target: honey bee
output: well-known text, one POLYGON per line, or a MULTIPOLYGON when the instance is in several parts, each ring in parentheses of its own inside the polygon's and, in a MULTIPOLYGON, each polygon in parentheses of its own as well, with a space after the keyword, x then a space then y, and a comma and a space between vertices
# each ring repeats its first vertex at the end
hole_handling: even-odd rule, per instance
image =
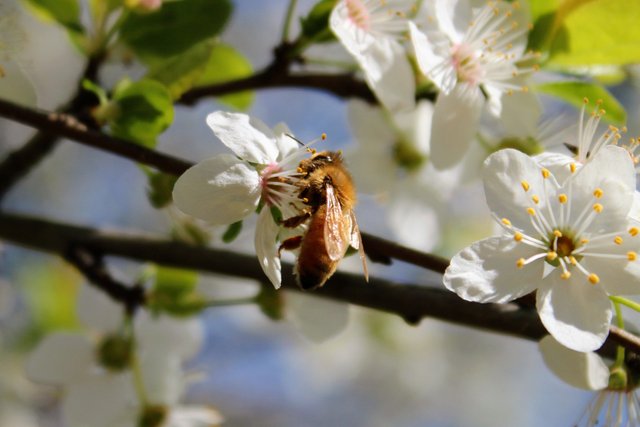
POLYGON ((283 221, 285 227, 295 227, 306 222, 308 227, 303 235, 290 238, 282 242, 280 250, 301 248, 295 268, 295 273, 298 284, 302 289, 309 290, 321 287, 334 273, 340 260, 344 257, 349 245, 358 250, 363 266, 365 278, 368 282, 368 271, 360 233, 353 209, 356 202, 356 195, 352 177, 346 169, 340 152, 322 151, 313 154, 309 159, 305 159, 300 162, 298 170, 302 175, 296 185, 299 189, 298 197, 305 205, 300 214, 283 221))

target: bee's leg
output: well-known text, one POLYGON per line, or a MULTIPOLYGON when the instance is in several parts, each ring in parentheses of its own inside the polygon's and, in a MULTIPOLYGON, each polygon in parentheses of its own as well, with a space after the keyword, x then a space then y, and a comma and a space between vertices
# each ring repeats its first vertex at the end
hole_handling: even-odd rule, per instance
POLYGON ((311 212, 309 211, 304 211, 302 214, 292 217, 282 221, 282 225, 285 227, 290 228, 294 228, 305 222, 307 219, 311 217, 311 212))
POLYGON ((283 250, 293 250, 299 248, 302 242, 302 235, 298 235, 300 236, 295 236, 287 239, 282 242, 278 249, 278 256, 280 257, 282 249, 283 250))

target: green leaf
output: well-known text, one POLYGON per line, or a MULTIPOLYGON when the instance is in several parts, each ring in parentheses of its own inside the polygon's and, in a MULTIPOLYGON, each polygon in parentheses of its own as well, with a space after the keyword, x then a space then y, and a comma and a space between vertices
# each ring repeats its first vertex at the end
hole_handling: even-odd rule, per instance
POLYGON ((237 237, 240 233, 242 229, 243 222, 242 221, 238 221, 228 226, 227 230, 224 233, 222 237, 223 242, 228 243, 230 243, 237 238, 237 237))
MULTIPOLYGON (((196 86, 202 86, 222 83, 252 75, 253 68, 249 60, 231 46, 219 43, 212 50, 204 72, 197 82, 196 86)), ((219 100, 231 106, 241 110, 245 110, 252 104, 254 97, 252 92, 246 91, 220 97, 219 100)))
POLYGON ((149 174, 149 181, 148 197, 153 207, 159 209, 166 207, 172 203, 172 191, 177 178, 177 176, 172 175, 159 172, 153 172, 149 174))
POLYGON ((640 62, 640 26, 638 22, 640 15, 640 2, 625 0, 565 0, 556 14, 553 38, 550 49, 550 63, 556 66, 601 65, 620 65, 640 62))
POLYGON ((622 125, 626 122, 626 112, 623 106, 603 87, 593 83, 578 81, 565 81, 561 82, 557 82, 541 84, 536 86, 537 91, 560 98, 577 108, 582 108, 585 96, 592 102, 602 100, 602 108, 606 111, 606 115, 602 118, 610 123, 622 125))
POLYGON ((27 5, 33 8, 36 13, 44 19, 54 21, 60 24, 73 33, 82 34, 84 31, 80 21, 80 6, 78 0, 24 0, 27 5))
POLYGON ((159 81, 164 84, 168 89, 173 99, 178 99, 183 93, 192 88, 204 73, 208 63, 216 42, 211 40, 207 40, 196 45, 182 54, 172 57, 167 60, 154 65, 146 77, 159 81))
POLYGON ((119 108, 119 113, 117 117, 111 124, 112 133, 116 136, 132 140, 148 147, 154 147, 157 142, 157 137, 172 123, 174 114, 172 99, 170 93, 161 83, 151 80, 143 80, 133 83, 125 79, 116 87, 113 97, 119 108))
POLYGON ((153 288, 153 292, 156 294, 160 293, 172 298, 179 298, 193 292, 197 286, 198 275, 195 271, 177 268, 158 266, 155 269, 156 273, 153 288))
POLYGON ((231 5, 229 0, 179 0, 164 3, 161 9, 151 14, 130 14, 123 24, 120 31, 120 37, 127 45, 133 49, 142 61, 150 65, 160 62, 166 58, 181 54, 197 44, 220 33, 227 21, 231 13, 231 5))
POLYGON ((317 3, 316 3, 307 16, 300 19, 300 22, 303 36, 311 41, 319 43, 334 41, 335 37, 329 26, 329 20, 331 13, 337 2, 337 0, 321 0, 317 3))

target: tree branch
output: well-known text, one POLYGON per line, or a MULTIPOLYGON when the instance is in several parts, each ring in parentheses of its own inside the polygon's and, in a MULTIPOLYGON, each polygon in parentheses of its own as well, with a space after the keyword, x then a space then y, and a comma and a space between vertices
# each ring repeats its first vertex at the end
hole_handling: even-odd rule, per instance
MULTIPOLYGON (((264 275, 255 257, 221 250, 199 247, 162 239, 151 235, 96 230, 91 228, 75 226, 0 212, 0 237, 20 245, 61 255, 68 254, 71 248, 81 247, 94 254, 121 257, 165 265, 252 279, 264 283, 264 275)), ((373 277, 367 285, 361 275, 337 272, 323 288, 312 293, 317 296, 333 299, 398 315, 414 325, 427 316, 454 323, 533 340, 541 339, 546 333, 535 310, 521 307, 516 304, 481 304, 464 301, 452 293, 439 288, 441 283, 403 284, 373 277)), ((615 345, 620 344, 633 353, 640 354, 640 340, 632 334, 612 326, 609 338, 600 352, 610 356, 615 355, 615 345)), ((283 262, 283 285, 285 289, 299 291, 293 280, 292 265, 283 262)))

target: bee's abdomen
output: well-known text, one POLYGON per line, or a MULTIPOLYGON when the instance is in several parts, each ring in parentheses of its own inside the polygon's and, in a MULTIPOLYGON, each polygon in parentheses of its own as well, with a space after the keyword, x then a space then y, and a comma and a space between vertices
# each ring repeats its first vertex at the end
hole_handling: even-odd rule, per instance
POLYGON ((298 283, 302 289, 309 290, 322 286, 331 275, 335 272, 338 262, 330 259, 325 246, 324 232, 325 209, 323 205, 309 222, 309 227, 303 239, 296 267, 296 274, 298 283))

